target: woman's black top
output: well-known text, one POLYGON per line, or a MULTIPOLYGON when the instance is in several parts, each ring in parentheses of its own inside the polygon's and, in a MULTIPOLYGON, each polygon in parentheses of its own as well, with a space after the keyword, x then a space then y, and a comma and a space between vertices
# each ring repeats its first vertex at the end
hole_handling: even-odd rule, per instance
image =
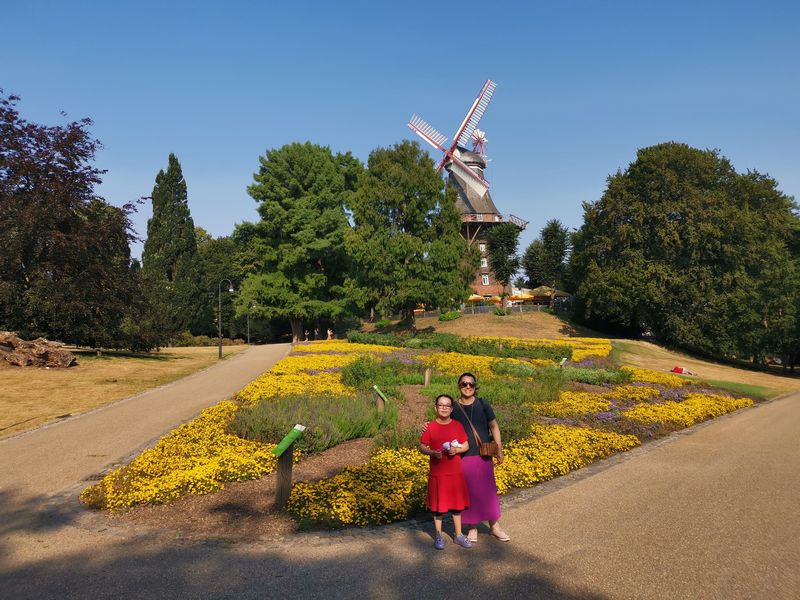
POLYGON ((452 413, 452 418, 459 422, 464 428, 467 434, 469 445, 469 451, 461 456, 474 456, 479 455, 479 441, 475 440, 474 432, 468 421, 467 416, 468 416, 480 436, 482 442, 486 442, 491 441, 488 423, 496 419, 493 409, 489 402, 482 398, 476 397, 472 404, 468 406, 462 405, 456 400, 452 413))

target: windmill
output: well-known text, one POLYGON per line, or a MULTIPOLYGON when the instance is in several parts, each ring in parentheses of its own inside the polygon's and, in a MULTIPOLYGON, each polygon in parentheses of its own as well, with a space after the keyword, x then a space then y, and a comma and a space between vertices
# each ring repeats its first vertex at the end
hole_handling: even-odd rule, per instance
POLYGON ((485 180, 481 174, 460 159, 461 153, 469 142, 473 141, 473 151, 484 157, 486 140, 484 132, 478 130, 477 126, 490 102, 496 87, 493 81, 487 80, 463 120, 453 137, 453 141, 449 148, 444 145, 448 138, 417 115, 413 115, 407 126, 424 140, 444 154, 443 158, 437 169, 437 173, 447 165, 449 170, 457 175, 465 183, 472 193, 479 197, 483 196, 489 188, 489 182, 485 180))
POLYGON ((486 165, 486 134, 477 127, 493 96, 496 86, 493 81, 487 79, 457 130, 451 144, 447 145, 447 137, 417 115, 413 115, 408 124, 410 129, 444 155, 436 171, 448 170, 450 182, 459 190, 456 202, 462 221, 461 234, 470 246, 477 245, 480 256, 480 265, 476 272, 472 287, 477 295, 486 298, 505 292, 503 286, 498 282, 488 263, 488 253, 487 234, 490 229, 500 224, 509 222, 524 230, 529 223, 513 215, 503 216, 496 207, 489 191, 490 184, 483 176, 486 165), (472 151, 466 147, 471 143, 472 151))

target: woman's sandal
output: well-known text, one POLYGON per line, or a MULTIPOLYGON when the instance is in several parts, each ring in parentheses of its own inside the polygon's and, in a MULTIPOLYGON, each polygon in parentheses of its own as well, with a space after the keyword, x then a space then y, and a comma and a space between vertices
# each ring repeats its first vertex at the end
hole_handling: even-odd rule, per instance
POLYGON ((470 529, 468 532, 467 537, 472 544, 476 544, 478 540, 478 531, 475 527, 475 529, 470 529))
POLYGON ((499 541, 504 542, 509 542, 510 538, 507 533, 498 527, 494 527, 490 529, 489 533, 499 541))

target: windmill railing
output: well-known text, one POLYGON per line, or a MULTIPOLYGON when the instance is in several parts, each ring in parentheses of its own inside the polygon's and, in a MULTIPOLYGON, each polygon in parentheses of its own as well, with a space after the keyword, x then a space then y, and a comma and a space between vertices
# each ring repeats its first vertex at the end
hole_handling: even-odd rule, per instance
POLYGON ((523 230, 526 228, 529 222, 522 219, 510 213, 507 220, 523 230))

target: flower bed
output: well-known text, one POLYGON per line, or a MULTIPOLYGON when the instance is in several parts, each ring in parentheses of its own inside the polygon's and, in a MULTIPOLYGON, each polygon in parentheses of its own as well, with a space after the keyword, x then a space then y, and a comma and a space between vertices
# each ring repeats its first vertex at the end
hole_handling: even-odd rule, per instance
POLYGON ((623 413, 627 418, 644 423, 674 423, 684 427, 687 427, 707 419, 722 415, 753 404, 752 400, 748 398, 735 398, 719 395, 689 393, 682 402, 668 401, 661 404, 643 403, 638 404, 623 413))
POLYGON ((205 494, 222 489, 224 482, 256 479, 275 470, 276 460, 272 453, 275 445, 246 441, 225 431, 237 408, 233 402, 224 401, 204 411, 189 423, 182 425, 161 439, 155 447, 145 451, 130 463, 107 474, 99 483, 84 490, 80 499, 90 507, 116 510, 143 503, 162 504, 187 494, 205 494))
POLYGON ((597 460, 618 452, 624 452, 640 444, 637 436, 620 434, 586 427, 572 427, 564 425, 533 426, 533 431, 530 437, 507 443, 504 450, 505 458, 503 464, 497 466, 495 471, 498 493, 505 493, 511 488, 531 487, 537 483, 545 481, 583 467, 597 460))
MULTIPOLYGON (((487 389, 494 387, 497 402, 508 410, 509 425, 516 424, 518 440, 505 440, 505 463, 496 467, 496 481, 501 494, 515 487, 527 487, 584 466, 597 459, 637 446, 639 438, 622 432, 652 435, 656 429, 673 430, 753 404, 752 400, 713 393, 675 375, 633 367, 622 367, 634 383, 609 387, 610 378, 600 379, 607 392, 562 391, 556 401, 541 402, 533 393, 527 400, 523 393, 547 391, 548 374, 567 374, 557 368, 535 369, 541 361, 331 341, 296 344, 291 354, 235 395, 237 402, 224 401, 202 412, 196 419, 176 429, 127 465, 115 470, 80 495, 83 503, 112 511, 142 503, 165 503, 186 494, 206 494, 223 488, 225 482, 259 478, 274 471, 276 462, 271 452, 275 444, 244 440, 226 430, 240 406, 250 406, 259 401, 299 395, 319 395, 324 402, 333 397, 356 399, 356 391, 343 383, 340 370, 365 355, 387 361, 382 368, 395 374, 399 364, 431 366, 436 373, 455 376, 467 370, 488 381, 487 389), (530 421, 537 418, 531 413, 564 419, 565 424, 535 425, 528 430, 530 421), (598 427, 574 426, 576 418, 598 427)), ((289 512, 302 521, 338 526, 386 523, 404 518, 423 507, 429 460, 415 449, 380 449, 366 466, 347 468, 335 477, 318 482, 296 484, 289 502, 289 512)), ((606 357, 611 348, 609 340, 575 338, 567 340, 574 360, 591 356, 606 357)), ((566 341, 507 338, 483 338, 490 347, 521 350, 549 346, 558 350, 566 341)), ((553 398, 559 387, 545 397, 553 398)), ((561 386, 565 378, 553 379, 561 386)))
MULTIPOLYGON (((332 478, 312 483, 299 483, 294 486, 286 509, 299 520, 332 526, 382 524, 407 518, 412 512, 422 510, 425 501, 429 459, 416 450, 383 450, 378 451, 366 466, 348 468, 332 478)), ((526 487, 582 467, 599 458, 631 448, 640 443, 636 437, 590 429, 556 425, 552 426, 535 426, 530 437, 506 445, 505 462, 495 470, 499 493, 506 493, 511 487, 526 487)))
POLYGON ((687 380, 670 373, 664 373, 632 366, 624 366, 620 369, 631 373, 631 380, 635 382, 652 383, 668 386, 677 387, 686 384, 687 380))

